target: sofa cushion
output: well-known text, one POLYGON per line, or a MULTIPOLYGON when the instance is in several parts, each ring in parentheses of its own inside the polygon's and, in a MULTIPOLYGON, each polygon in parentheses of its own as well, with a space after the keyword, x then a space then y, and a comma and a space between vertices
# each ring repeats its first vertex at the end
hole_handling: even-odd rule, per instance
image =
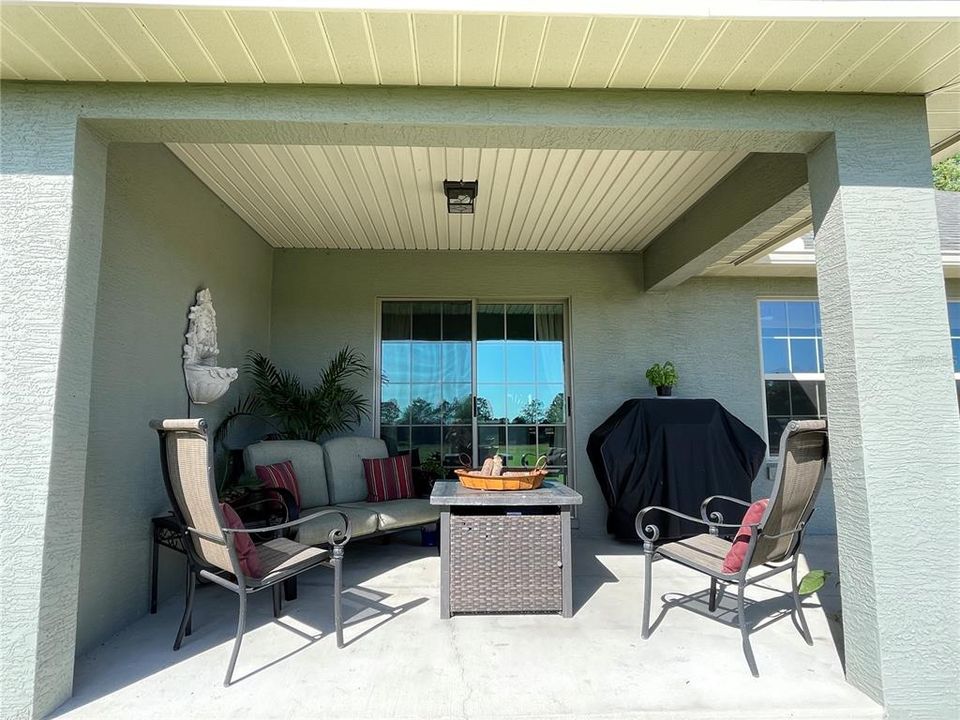
POLYGON ((313 507, 325 505, 330 502, 328 493, 323 450, 319 444, 301 440, 281 440, 261 442, 247 446, 244 452, 244 464, 247 472, 253 472, 256 465, 270 465, 288 460, 292 463, 297 479, 301 501, 301 507, 313 507))
POLYGON ((368 437, 346 436, 327 441, 323 446, 326 473, 330 502, 336 504, 362 502, 367 499, 367 485, 364 474, 362 458, 383 458, 388 456, 386 445, 381 439, 368 437))
POLYGON ((410 454, 385 458, 366 458, 362 460, 367 487, 367 502, 375 503, 399 499, 411 498, 415 496, 412 474, 410 454))
MULTIPOLYGON (((305 509, 300 512, 302 517, 321 510, 332 509, 344 512, 349 517, 352 538, 378 532, 378 518, 377 513, 364 507, 342 506, 329 506, 305 509)), ((336 514, 327 514, 299 526, 298 537, 299 542, 306 545, 318 545, 327 543, 329 533, 333 528, 343 528, 342 519, 336 514)))
POLYGON ((377 512, 378 518, 378 525, 380 530, 393 530, 405 527, 412 527, 439 520, 439 507, 430 505, 429 499, 410 498, 410 499, 395 500, 373 503, 351 503, 349 507, 377 512))

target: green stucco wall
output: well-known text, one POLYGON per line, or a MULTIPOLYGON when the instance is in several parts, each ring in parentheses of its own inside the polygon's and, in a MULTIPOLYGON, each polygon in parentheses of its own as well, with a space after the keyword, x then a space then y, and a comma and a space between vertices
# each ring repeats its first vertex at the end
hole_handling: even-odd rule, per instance
MULTIPOLYGON (((350 344, 374 358, 377 297, 476 297, 481 299, 570 298, 574 413, 575 484, 586 500, 580 511, 580 532, 604 533, 605 507, 585 452, 588 434, 627 398, 653 395, 643 373, 652 363, 673 359, 682 377, 676 394, 683 397, 714 397, 762 435, 764 428, 756 299, 767 296, 816 296, 813 278, 696 278, 664 294, 641 293, 636 255, 499 254, 418 252, 404 253, 277 250, 274 267, 272 354, 277 362, 309 379, 340 345, 350 344), (503 291, 488 290, 490 276, 503 291), (482 289, 469 291, 473 281, 482 289)), ((816 529, 829 531, 834 528, 832 503, 827 492, 816 529)), ((755 485, 756 493, 770 493, 765 479, 755 485)), ((372 379, 365 386, 372 397, 372 379)))
MULTIPOLYGON (((188 407, 180 361, 188 311, 198 287, 210 287, 216 307, 222 364, 239 366, 248 347, 266 352, 269 345, 272 249, 161 145, 114 144, 109 147, 99 289, 97 300, 83 520, 76 651, 83 653, 144 613, 148 607, 150 546, 149 518, 170 508, 160 476, 156 434, 146 425, 154 417, 183 417, 188 407)), ((193 406, 193 415, 207 417, 213 426, 235 402, 240 388, 235 383, 226 396, 208 407, 193 406)), ((182 589, 182 560, 163 552, 163 591, 182 589)))

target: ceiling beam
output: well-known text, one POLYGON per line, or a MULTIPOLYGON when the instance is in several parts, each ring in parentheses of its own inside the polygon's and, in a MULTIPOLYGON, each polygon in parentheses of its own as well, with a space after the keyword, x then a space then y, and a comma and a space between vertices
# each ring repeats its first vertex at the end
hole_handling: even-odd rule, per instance
POLYGON ((646 291, 665 291, 702 272, 746 243, 809 205, 809 192, 807 186, 806 157, 802 154, 752 153, 680 217, 645 247, 642 254, 643 285, 646 291))

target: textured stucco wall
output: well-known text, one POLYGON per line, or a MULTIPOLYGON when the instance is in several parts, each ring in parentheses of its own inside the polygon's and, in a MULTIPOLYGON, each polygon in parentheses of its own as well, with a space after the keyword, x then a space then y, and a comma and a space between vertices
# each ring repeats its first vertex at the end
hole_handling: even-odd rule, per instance
POLYGON ((0 108, 0 387, 0 499, 3 520, 0 524, 0 657, 0 718, 24 718, 51 710, 68 697, 72 686, 80 532, 96 287, 99 260, 106 149, 98 138, 77 122, 76 113, 55 104, 38 114, 31 105, 4 96, 0 108))
POLYGON ((843 594, 846 673, 851 682, 883 702, 890 718, 954 718, 960 716, 960 594, 958 520, 960 516, 960 425, 944 299, 945 291, 936 211, 923 118, 911 124, 835 135, 809 156, 809 173, 816 238, 817 271, 823 323, 824 346, 843 594))
MULTIPOLYGON (((571 310, 572 358, 575 437, 570 444, 576 450, 576 486, 586 499, 580 511, 581 533, 604 533, 605 507, 585 451, 588 434, 626 399, 654 394, 643 375, 651 363, 674 359, 682 378, 676 394, 686 397, 713 397, 762 435, 763 417, 756 299, 767 296, 816 296, 813 279, 694 279, 665 294, 643 294, 635 256, 520 254, 507 259, 501 254, 344 252, 278 250, 275 259, 272 334, 272 349, 274 360, 309 379, 337 348, 348 343, 374 358, 377 297, 477 297, 481 299, 569 298, 571 310), (473 294, 465 288, 466 279, 489 277, 492 266, 502 293, 484 289, 473 294)), ((818 513, 819 531, 833 530, 833 510, 828 491, 818 513)), ((765 471, 755 486, 755 493, 770 493, 765 471)), ((366 387, 372 397, 373 380, 366 387)))
MULTIPOLYGON (((188 310, 199 287, 210 287, 216 309, 222 365, 239 366, 247 349, 266 351, 269 345, 269 312, 273 250, 161 145, 114 144, 109 147, 99 293, 97 300, 83 525, 76 651, 84 652, 148 610, 150 541, 149 518, 169 508, 160 475, 156 435, 146 424, 154 417, 183 417, 188 409, 180 361, 188 310)), ((213 428, 241 391, 236 382, 224 397, 208 407, 192 407, 192 415, 207 417, 213 428)), ((164 592, 182 589, 182 562, 164 553, 164 592)))

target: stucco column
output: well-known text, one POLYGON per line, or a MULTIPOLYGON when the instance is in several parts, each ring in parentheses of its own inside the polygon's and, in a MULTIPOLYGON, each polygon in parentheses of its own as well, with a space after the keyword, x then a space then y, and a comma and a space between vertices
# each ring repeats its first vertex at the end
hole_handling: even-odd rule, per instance
POLYGON ((822 314, 830 440, 837 515, 847 679, 884 704, 891 718, 957 718, 960 669, 958 535, 960 519, 960 420, 954 381, 929 151, 922 105, 918 103, 913 120, 837 132, 807 158, 814 217, 818 282, 822 314))
POLYGON ((0 122, 0 205, 3 209, 0 272, 0 468, 3 520, 0 524, 0 639, 3 671, 0 683, 0 717, 29 718, 48 714, 72 694, 83 493, 88 425, 91 363, 103 212, 106 146, 78 122, 75 108, 49 104, 42 106, 16 93, 5 93, 0 122))

